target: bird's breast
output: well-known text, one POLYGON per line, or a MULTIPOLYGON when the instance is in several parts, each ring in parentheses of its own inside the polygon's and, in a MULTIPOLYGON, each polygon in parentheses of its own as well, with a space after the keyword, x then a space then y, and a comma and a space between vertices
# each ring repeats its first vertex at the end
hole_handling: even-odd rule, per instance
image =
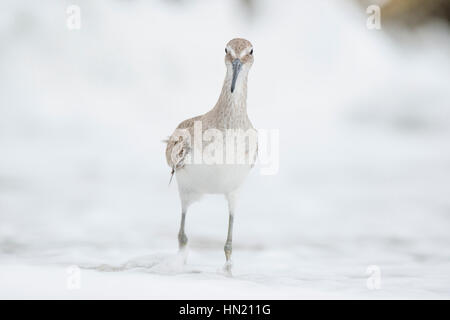
POLYGON ((206 164, 191 164, 184 167, 176 172, 177 181, 179 188, 187 192, 197 193, 226 194, 238 189, 245 179, 251 169, 251 165, 245 164, 214 164, 210 165, 206 164))

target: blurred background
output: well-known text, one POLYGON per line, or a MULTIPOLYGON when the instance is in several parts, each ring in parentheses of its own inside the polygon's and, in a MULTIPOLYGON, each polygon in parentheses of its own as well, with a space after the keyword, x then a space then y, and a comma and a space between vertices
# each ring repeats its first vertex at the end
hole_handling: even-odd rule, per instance
MULTIPOLYGON (((175 182, 168 186, 170 171, 165 162, 163 141, 183 119, 207 112, 218 99, 225 73, 223 57, 225 44, 234 37, 244 37, 253 42, 255 62, 249 76, 248 111, 255 128, 280 130, 279 173, 266 177, 254 170, 244 186, 236 218, 234 240, 235 278, 219 293, 210 288, 207 280, 226 281, 214 271, 224 263, 223 249, 227 228, 227 203, 220 197, 211 196, 190 207, 186 228, 192 249, 188 261, 196 273, 174 274, 178 284, 204 279, 202 293, 190 286, 182 292, 193 297, 257 297, 252 293, 266 293, 266 297, 312 297, 311 293, 361 297, 450 297, 450 1, 438 0, 330 1, 220 0, 116 0, 28 1, 2 0, 0 6, 0 268, 0 297, 24 296, 19 279, 35 269, 58 268, 73 264, 100 270, 152 255, 176 253, 180 208, 175 182), (366 287, 366 268, 373 264, 381 269, 382 288, 376 291, 366 287), (368 29, 366 7, 375 4, 381 6, 381 29, 368 29), (79 6, 81 29, 68 28, 69 5, 79 6)), ((112 277, 130 273, 166 285, 157 271, 151 272, 156 262, 150 258, 121 273, 107 273, 112 277)), ((135 288, 146 297, 164 297, 156 292, 135 288)), ((35 287, 37 296, 50 289, 35 287)), ((94 297, 104 294, 99 287, 94 297)))

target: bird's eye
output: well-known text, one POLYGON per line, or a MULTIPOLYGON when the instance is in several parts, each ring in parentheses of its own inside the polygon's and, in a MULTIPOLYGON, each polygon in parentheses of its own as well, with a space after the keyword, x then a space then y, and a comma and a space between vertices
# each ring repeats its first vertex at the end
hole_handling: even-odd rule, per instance
POLYGON ((250 55, 253 55, 253 49, 252 50, 251 48, 250 55))
POLYGON ((226 55, 228 52, 226 47, 225 50, 226 55))

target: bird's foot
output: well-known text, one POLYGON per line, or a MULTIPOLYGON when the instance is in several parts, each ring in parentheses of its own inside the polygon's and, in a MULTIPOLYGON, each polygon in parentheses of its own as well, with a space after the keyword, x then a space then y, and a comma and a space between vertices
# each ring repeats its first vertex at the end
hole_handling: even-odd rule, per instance
POLYGON ((178 257, 179 255, 182 259, 184 266, 187 262, 188 250, 188 246, 186 245, 181 247, 178 250, 178 257))
POLYGON ((231 260, 229 261, 227 261, 224 266, 223 269, 224 272, 227 277, 232 277, 232 264, 231 260))

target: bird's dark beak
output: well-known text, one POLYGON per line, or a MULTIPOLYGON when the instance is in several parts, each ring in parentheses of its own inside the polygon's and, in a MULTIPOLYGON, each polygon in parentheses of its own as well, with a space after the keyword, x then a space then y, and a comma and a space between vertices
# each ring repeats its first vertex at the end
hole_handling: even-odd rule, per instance
POLYGON ((241 63, 240 59, 234 59, 232 63, 233 71, 231 87, 231 94, 234 91, 237 78, 242 66, 242 61, 241 63))

